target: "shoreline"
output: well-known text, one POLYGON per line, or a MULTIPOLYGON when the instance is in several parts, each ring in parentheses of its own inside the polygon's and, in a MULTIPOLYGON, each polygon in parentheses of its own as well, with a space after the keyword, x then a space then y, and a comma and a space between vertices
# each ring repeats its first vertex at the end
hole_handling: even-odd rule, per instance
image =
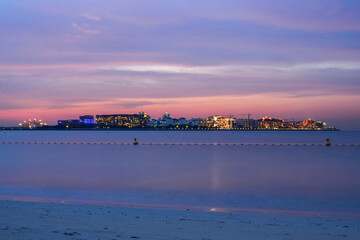
POLYGON ((130 208, 137 209, 167 210, 170 211, 184 211, 209 212, 222 213, 245 214, 275 215, 273 216, 280 215, 285 216, 319 218, 339 218, 359 220, 360 222, 360 213, 356 213, 335 211, 334 212, 328 211, 295 210, 288 209, 266 208, 245 208, 223 207, 214 207, 190 205, 177 205, 167 204, 145 203, 134 203, 128 202, 118 203, 93 200, 61 200, 54 198, 21 197, 0 197, 0 202, 13 202, 32 203, 49 204, 72 205, 77 206, 84 205, 98 207, 130 208))
POLYGON ((269 132, 275 131, 276 132, 288 131, 295 132, 300 131, 298 132, 311 131, 318 132, 327 131, 325 132, 332 131, 343 131, 340 129, 177 129, 159 128, 153 129, 155 128, 67 128, 69 129, 63 128, 52 127, 46 128, 42 128, 26 129, 15 127, 0 127, 0 131, 145 131, 143 132, 150 131, 164 131, 187 132, 191 132, 214 131, 218 131, 222 132, 233 131, 237 132, 246 131, 254 132, 258 131, 269 132))
POLYGON ((0 200, 0 237, 4 239, 118 239, 227 239, 335 239, 343 238, 354 239, 360 239, 360 219, 352 219, 336 217, 322 217, 294 216, 278 214, 218 212, 208 211, 163 209, 106 206, 98 205, 47 203, 0 200))

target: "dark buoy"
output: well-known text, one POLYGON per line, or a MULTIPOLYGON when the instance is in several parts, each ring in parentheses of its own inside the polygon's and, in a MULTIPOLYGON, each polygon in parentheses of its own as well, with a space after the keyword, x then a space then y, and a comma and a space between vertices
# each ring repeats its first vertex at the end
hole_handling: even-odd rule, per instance
POLYGON ((331 146, 330 139, 328 137, 326 140, 325 146, 331 146))
POLYGON ((136 138, 134 138, 133 146, 134 145, 138 145, 138 142, 136 138))

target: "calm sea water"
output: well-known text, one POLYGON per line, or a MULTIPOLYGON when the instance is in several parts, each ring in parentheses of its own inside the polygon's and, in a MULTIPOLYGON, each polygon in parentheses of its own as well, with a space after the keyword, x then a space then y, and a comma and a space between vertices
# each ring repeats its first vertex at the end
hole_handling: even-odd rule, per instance
MULTIPOLYGON (((185 208, 197 208, 206 210, 257 211, 293 212, 303 214, 345 215, 360 216, 360 146, 230 146, 188 145, 134 145, 26 144, 0 144, 0 198, 3 199, 125 205, 185 208)), ((282 132, 270 131, 195 131, 191 132, 149 131, 0 131, 0 141, 63 142, 132 142, 135 136, 140 143, 160 142, 175 143, 294 143, 325 143, 325 138, 330 138, 332 143, 360 144, 360 132, 350 131, 286 131, 282 132)))

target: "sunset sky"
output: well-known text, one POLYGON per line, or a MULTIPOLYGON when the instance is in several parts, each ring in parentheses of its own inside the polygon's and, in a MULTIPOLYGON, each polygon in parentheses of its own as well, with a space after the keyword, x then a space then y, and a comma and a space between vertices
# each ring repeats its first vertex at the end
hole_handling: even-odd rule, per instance
POLYGON ((24 119, 37 118, 54 125, 58 119, 72 119, 85 114, 106 114, 147 112, 151 117, 156 118, 169 111, 173 117, 206 117, 217 114, 246 118, 246 113, 252 113, 254 118, 268 116, 299 120, 310 118, 326 121, 329 125, 344 129, 360 129, 360 1, 356 0, 194 0, 61 0, 26 0, 18 1, 0 0, 0 126, 15 126, 24 119))

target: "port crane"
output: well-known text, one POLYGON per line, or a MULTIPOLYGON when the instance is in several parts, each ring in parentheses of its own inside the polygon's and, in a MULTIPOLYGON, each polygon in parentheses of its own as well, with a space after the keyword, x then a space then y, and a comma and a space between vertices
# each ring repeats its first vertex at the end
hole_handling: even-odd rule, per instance
POLYGON ((247 116, 247 127, 250 128, 250 116, 254 114, 251 113, 241 114, 242 113, 238 114, 239 115, 247 116))
MULTIPOLYGON (((245 115, 249 118, 247 118, 249 122, 250 119, 250 116, 254 114, 250 113, 245 113, 247 114, 236 114, 239 115, 244 115, 245 117, 245 115)), ((229 117, 232 118, 235 116, 231 114, 230 115, 229 113, 229 117)))
POLYGON ((254 114, 251 113, 248 113, 244 114, 237 114, 240 115, 247 115, 249 123, 250 121, 250 116, 254 114))

